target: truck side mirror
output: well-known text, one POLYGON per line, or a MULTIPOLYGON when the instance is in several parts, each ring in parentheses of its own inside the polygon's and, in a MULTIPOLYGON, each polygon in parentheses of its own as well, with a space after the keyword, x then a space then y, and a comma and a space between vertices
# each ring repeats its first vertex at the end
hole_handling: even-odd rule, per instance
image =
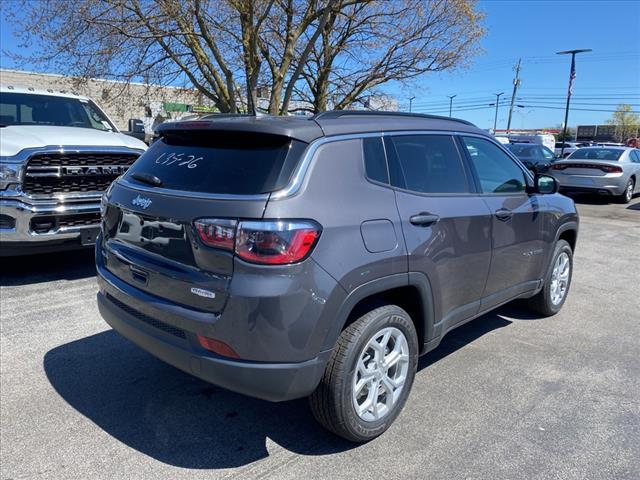
POLYGON ((132 133, 144 134, 145 132, 144 123, 139 119, 133 119, 133 118, 128 120, 128 130, 132 133))

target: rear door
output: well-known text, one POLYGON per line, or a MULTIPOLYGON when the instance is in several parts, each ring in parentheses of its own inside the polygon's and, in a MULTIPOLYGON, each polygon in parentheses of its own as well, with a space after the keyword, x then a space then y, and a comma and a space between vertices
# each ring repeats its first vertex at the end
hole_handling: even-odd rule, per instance
POLYGON ((224 307, 229 283, 233 274, 233 249, 224 248, 227 238, 231 242, 238 219, 261 219, 270 193, 286 185, 306 144, 284 137, 258 134, 208 133, 187 132, 179 135, 167 135, 153 144, 150 148, 109 191, 103 214, 102 250, 106 268, 122 280, 148 293, 185 305, 207 311, 218 312, 224 307), (204 231, 216 242, 217 247, 204 242, 202 235, 204 231))
POLYGON ((543 229, 545 220, 546 204, 540 195, 527 193, 525 172, 512 158, 497 145, 488 139, 463 135, 462 140, 484 200, 492 215, 491 225, 493 247, 490 272, 484 291, 482 309, 497 305, 525 291, 534 289, 541 274, 545 250, 543 239, 543 229))
POLYGON ((471 181, 453 136, 444 134, 404 135, 386 137, 385 142, 392 185, 396 187, 396 199, 408 254, 409 271, 426 273, 431 283, 434 297, 436 319, 443 321, 443 330, 477 313, 489 268, 491 253, 491 216, 488 208, 479 195, 474 193, 471 181))

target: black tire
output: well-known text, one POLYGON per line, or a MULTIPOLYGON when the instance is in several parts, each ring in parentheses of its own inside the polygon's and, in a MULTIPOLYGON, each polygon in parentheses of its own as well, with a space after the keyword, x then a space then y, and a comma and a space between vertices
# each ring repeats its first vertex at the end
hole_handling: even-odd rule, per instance
POLYGON ((366 442, 382 434, 393 422, 402 410, 411 389, 417 368, 418 352, 418 340, 415 327, 408 313, 396 305, 386 305, 375 309, 360 317, 342 332, 333 351, 320 384, 309 399, 311 409, 318 422, 332 432, 350 441, 357 442, 366 442), (409 355, 406 379, 396 402, 386 415, 376 421, 365 421, 357 414, 352 397, 352 384, 357 363, 370 339, 378 332, 387 327, 395 327, 403 333, 407 341, 409 355))
POLYGON ((543 288, 539 293, 526 301, 528 307, 535 312, 545 316, 550 316, 554 315, 560 311, 568 295, 571 283, 573 268, 573 253, 569 243, 564 240, 559 240, 556 244, 552 258, 545 275, 543 288), (559 257, 563 253, 567 253, 569 260, 569 267, 568 284, 561 300, 557 304, 552 301, 551 287, 554 267, 559 257))
POLYGON ((634 179, 630 178, 625 188, 625 191, 618 198, 620 203, 627 204, 631 201, 633 197, 633 193, 635 185, 634 179))

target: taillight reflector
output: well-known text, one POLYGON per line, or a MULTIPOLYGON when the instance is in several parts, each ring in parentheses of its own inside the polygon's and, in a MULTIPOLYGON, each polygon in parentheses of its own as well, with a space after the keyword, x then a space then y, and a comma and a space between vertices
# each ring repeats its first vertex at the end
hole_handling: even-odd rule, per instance
POLYGON ((240 358, 236 352, 228 345, 222 341, 200 335, 196 335, 201 346, 207 350, 212 352, 226 357, 235 358, 240 358))

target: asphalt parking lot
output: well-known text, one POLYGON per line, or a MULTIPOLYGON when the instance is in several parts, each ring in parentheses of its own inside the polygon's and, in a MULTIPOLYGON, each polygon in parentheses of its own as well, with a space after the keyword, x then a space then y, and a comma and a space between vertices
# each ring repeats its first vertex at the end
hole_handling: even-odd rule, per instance
POLYGON ((91 251, 8 260, 3 258, 0 279, 1 338, 0 387, 0 475, 3 479, 34 478, 152 478, 337 478, 522 479, 640 479, 640 197, 627 206, 586 197, 579 198, 581 225, 571 292, 563 311, 553 318, 535 318, 517 305, 508 305, 449 334, 439 348, 421 359, 413 391, 402 415, 385 435, 365 445, 355 446, 332 436, 315 424, 304 400, 274 404, 243 397, 201 382, 151 357, 110 330, 99 316, 94 299, 96 288, 91 251))

